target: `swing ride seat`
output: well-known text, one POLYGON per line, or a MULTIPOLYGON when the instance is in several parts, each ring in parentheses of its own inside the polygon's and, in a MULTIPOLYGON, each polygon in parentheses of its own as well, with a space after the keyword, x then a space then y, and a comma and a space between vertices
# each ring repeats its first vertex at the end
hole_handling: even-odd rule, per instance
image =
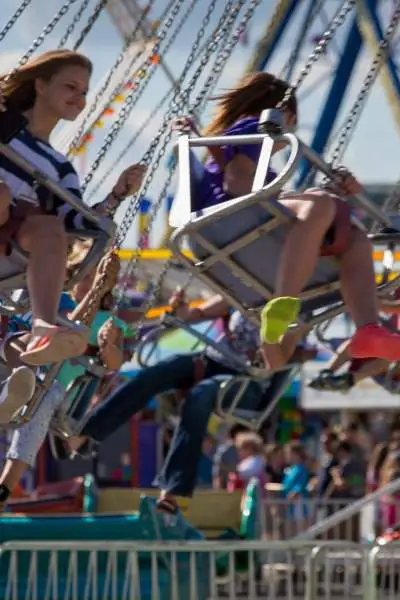
POLYGON ((215 413, 227 422, 236 422, 258 431, 272 413, 281 397, 300 372, 300 365, 290 364, 271 374, 259 368, 253 366, 249 361, 245 362, 243 359, 223 345, 187 324, 176 317, 166 314, 162 320, 160 326, 151 331, 141 339, 136 351, 136 359, 141 368, 147 368, 154 364, 152 357, 157 355, 157 348, 165 336, 170 334, 172 330, 180 329, 191 335, 197 341, 191 351, 195 351, 195 346, 211 347, 222 355, 237 369, 239 375, 221 377, 220 387, 216 401, 215 413), (246 393, 251 394, 254 409, 250 410, 242 407, 242 400, 246 393))
MULTIPOLYGON (((268 300, 273 297, 278 265, 278 259, 290 226, 296 221, 296 217, 285 207, 277 201, 277 196, 294 173, 301 158, 305 158, 311 162, 314 168, 333 180, 337 177, 326 163, 294 134, 284 133, 279 120, 281 116, 279 111, 267 111, 261 115, 258 134, 230 136, 191 138, 187 135, 181 135, 178 140, 179 162, 179 178, 178 191, 171 214, 180 216, 180 224, 170 238, 170 247, 177 259, 185 265, 194 276, 226 298, 230 305, 241 311, 248 320, 259 327, 260 321, 260 311, 268 300), (201 177, 201 164, 192 149, 226 145, 229 137, 229 145, 261 144, 261 151, 256 170, 251 193, 198 212, 192 212, 192 177, 201 177), (285 143, 290 149, 290 155, 283 169, 277 177, 265 185, 274 143, 285 143), (186 256, 184 250, 185 243, 189 245, 195 257, 194 261, 186 256)), ((321 256, 307 286, 300 295, 302 303, 299 321, 315 324, 344 311, 341 299, 337 260, 330 256, 321 256)), ((360 193, 354 199, 357 205, 384 227, 393 227, 391 220, 377 207, 360 193)), ((379 291, 395 288, 398 284, 394 281, 380 286, 379 291)), ((351 217, 354 226, 366 229, 355 217, 351 217)), ((400 244, 400 231, 393 234, 400 244)))
MULTIPOLYGON (((62 188, 45 174, 32 165, 10 147, 0 143, 0 153, 32 176, 37 184, 48 194, 56 196, 68 204, 85 218, 91 225, 91 229, 73 230, 66 229, 68 235, 77 239, 92 239, 93 243, 86 257, 67 283, 67 289, 72 287, 97 265, 116 229, 114 222, 110 218, 97 214, 94 210, 87 206, 72 194, 62 188)), ((25 288, 26 276, 26 271, 29 255, 20 248, 13 238, 10 243, 10 255, 0 257, 0 313, 10 315, 19 310, 28 311, 30 307, 25 304, 21 306, 15 299, 14 291, 25 288)))

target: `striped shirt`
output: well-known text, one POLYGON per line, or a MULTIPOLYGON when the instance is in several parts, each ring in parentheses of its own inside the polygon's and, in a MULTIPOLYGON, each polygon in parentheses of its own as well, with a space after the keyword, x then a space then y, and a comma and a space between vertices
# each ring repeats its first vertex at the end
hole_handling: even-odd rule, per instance
MULTIPOLYGON (((15 136, 9 144, 10 148, 19 153, 24 159, 78 199, 82 200, 79 178, 72 164, 64 155, 57 151, 49 144, 44 141, 33 136, 28 130, 24 129, 15 136)), ((39 205, 39 197, 44 199, 50 195, 44 185, 35 190, 35 181, 33 176, 28 173, 0 153, 0 178, 9 186, 13 199, 13 203, 18 202, 19 198, 35 205, 39 205)), ((60 216, 63 220, 66 228, 70 230, 83 229, 92 229, 93 225, 67 203, 53 195, 49 212, 60 216)))

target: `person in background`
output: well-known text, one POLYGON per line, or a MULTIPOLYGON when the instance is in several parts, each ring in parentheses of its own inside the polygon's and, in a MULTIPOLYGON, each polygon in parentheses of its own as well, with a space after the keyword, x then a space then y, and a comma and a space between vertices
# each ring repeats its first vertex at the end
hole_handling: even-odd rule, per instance
POLYGON ((239 460, 238 452, 235 443, 237 436, 242 433, 249 431, 245 426, 238 424, 233 424, 228 431, 227 440, 218 446, 213 459, 213 485, 214 489, 226 489, 228 481, 228 474, 235 471, 239 460))
POLYGON ((333 491, 331 469, 337 465, 337 461, 335 453, 338 442, 338 437, 335 432, 328 429, 323 432, 320 438, 321 444, 321 454, 319 472, 318 470, 317 477, 311 483, 311 488, 319 499, 325 498, 330 496, 333 491))
POLYGON ((210 435, 206 435, 203 441, 202 448, 202 454, 200 458, 198 469, 198 475, 197 486, 199 487, 208 488, 212 487, 213 479, 213 457, 215 449, 215 442, 214 438, 210 435))
POLYGON ((287 518, 296 522, 296 531, 301 530, 306 525, 309 514, 308 502, 309 496, 308 486, 310 479, 310 473, 308 467, 308 458, 304 449, 299 442, 294 442, 287 445, 287 461, 288 465, 285 470, 282 483, 282 492, 283 496, 289 503, 287 511, 287 518))
POLYGON ((114 470, 112 474, 112 479, 119 481, 123 481, 130 482, 132 479, 132 468, 131 457, 128 452, 123 452, 120 457, 120 467, 114 470))
POLYGON ((282 446, 275 444, 268 444, 265 448, 264 453, 266 461, 266 466, 265 470, 267 479, 267 483, 277 484, 281 484, 282 482, 284 472, 285 462, 284 452, 282 446))
POLYGON ((352 454, 357 457, 359 461, 365 461, 367 452, 371 449, 366 447, 368 442, 363 434, 362 430, 359 423, 355 421, 348 424, 343 430, 339 437, 341 441, 346 441, 351 445, 352 449, 352 454))
POLYGON ((361 459, 357 452, 354 449, 352 444, 346 441, 341 441, 336 448, 336 457, 338 464, 331 468, 331 473, 333 486, 332 498, 351 499, 361 498, 365 493, 366 467, 365 459, 361 459))
MULTIPOLYGON (((381 470, 380 479, 380 486, 384 486, 400 478, 400 440, 396 437, 389 443, 388 453, 381 470)), ((381 517, 381 525, 385 528, 392 527, 398 523, 400 519, 400 493, 393 493, 391 494, 386 494, 381 497, 380 507, 381 517)))
POLYGON ((263 443, 262 438, 255 432, 250 431, 241 433, 236 436, 235 444, 238 455, 238 462, 235 473, 230 473, 228 477, 228 491, 233 491, 236 489, 245 489, 251 479, 257 479, 264 493, 265 493, 266 476, 265 473, 265 461, 263 443))

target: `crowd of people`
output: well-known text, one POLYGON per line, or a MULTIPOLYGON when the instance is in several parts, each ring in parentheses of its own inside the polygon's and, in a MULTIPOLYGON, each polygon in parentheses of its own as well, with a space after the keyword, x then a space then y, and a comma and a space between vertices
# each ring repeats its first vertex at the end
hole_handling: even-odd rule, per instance
MULTIPOLYGON (((377 444, 368 430, 360 422, 352 421, 345 427, 322 426, 318 452, 314 455, 306 451, 304 444, 298 441, 291 441, 284 445, 276 443, 266 443, 260 435, 238 424, 229 428, 224 440, 218 443, 210 436, 203 448, 204 462, 198 471, 198 486, 234 492, 245 488, 250 479, 257 478, 263 489, 270 534, 278 538, 294 535, 319 520, 332 514, 400 476, 400 422, 395 419, 390 427, 388 441, 377 444)), ((400 521, 400 496, 394 495, 383 497, 375 506, 375 533, 378 534, 400 521)), ((359 523, 353 520, 335 534, 355 539, 360 536, 359 523)))

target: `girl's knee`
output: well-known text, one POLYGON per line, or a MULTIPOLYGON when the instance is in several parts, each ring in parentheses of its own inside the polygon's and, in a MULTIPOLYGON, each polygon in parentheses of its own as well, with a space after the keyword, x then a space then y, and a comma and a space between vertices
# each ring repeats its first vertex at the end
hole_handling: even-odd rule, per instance
POLYGON ((319 222, 330 225, 335 219, 337 208, 337 198, 333 195, 323 190, 315 190, 306 194, 307 200, 299 216, 300 219, 315 222, 319 222))
POLYGON ((22 248, 27 251, 31 250, 34 244, 46 242, 50 246, 57 246, 58 250, 61 248, 67 252, 68 244, 68 239, 63 222, 57 216, 51 215, 30 215, 23 223, 18 233, 18 241, 22 248))

